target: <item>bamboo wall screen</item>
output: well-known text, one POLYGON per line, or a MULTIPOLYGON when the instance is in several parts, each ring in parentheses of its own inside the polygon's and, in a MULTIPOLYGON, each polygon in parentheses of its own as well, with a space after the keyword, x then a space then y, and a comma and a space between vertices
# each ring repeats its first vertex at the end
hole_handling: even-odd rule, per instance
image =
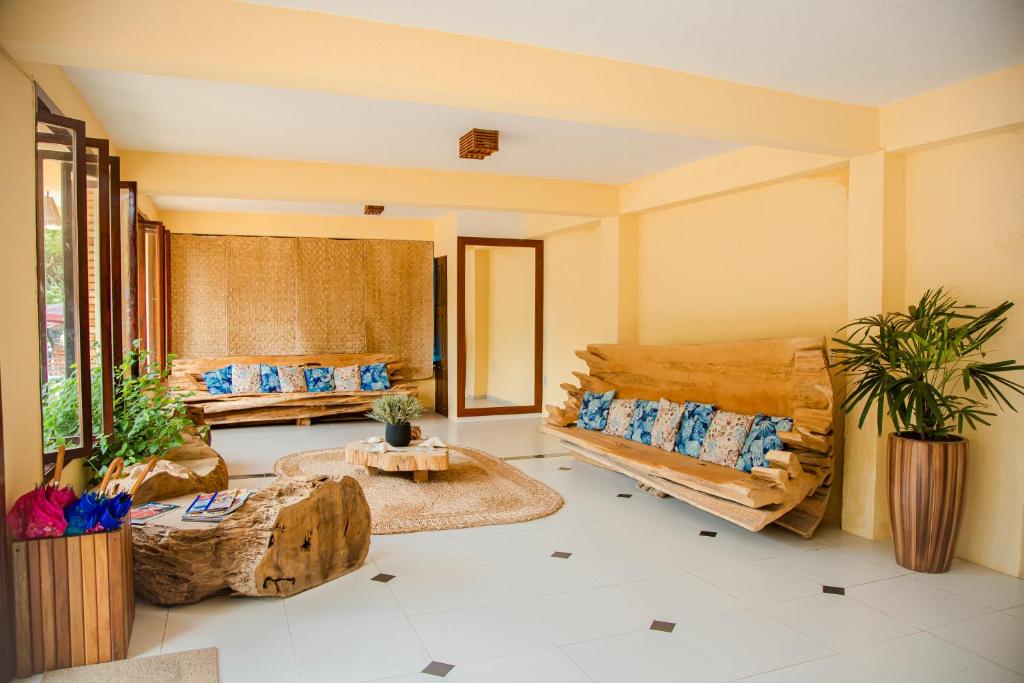
POLYGON ((365 240, 185 235, 171 235, 172 352, 179 357, 341 353, 394 353, 406 361, 405 378, 418 379, 432 376, 433 336, 433 244, 420 241, 365 240))

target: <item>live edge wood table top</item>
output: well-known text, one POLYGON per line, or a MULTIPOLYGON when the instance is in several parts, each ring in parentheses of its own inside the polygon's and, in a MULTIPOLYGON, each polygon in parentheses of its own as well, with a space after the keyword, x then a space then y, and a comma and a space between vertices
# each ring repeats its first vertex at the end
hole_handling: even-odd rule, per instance
POLYGON ((382 443, 373 443, 364 440, 351 442, 345 446, 345 463, 364 466, 368 473, 374 474, 380 471, 389 472, 413 472, 413 482, 422 483, 428 481, 428 472, 448 470, 449 466, 449 451, 447 447, 438 448, 423 445, 424 440, 415 440, 409 446, 398 448, 387 446, 387 450, 382 450, 382 443))

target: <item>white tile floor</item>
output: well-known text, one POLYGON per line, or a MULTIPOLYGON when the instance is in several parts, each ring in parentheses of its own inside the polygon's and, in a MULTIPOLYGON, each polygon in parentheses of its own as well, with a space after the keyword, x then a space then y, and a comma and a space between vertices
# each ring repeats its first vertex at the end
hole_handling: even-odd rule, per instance
MULTIPOLYGON (((168 610, 140 603, 129 654, 141 656, 207 646, 219 647, 222 682, 439 681, 437 676, 420 673, 432 660, 454 665, 444 680, 460 682, 573 682, 718 681, 795 682, 1024 681, 1024 581, 960 561, 945 576, 911 574, 894 563, 889 542, 868 542, 825 525, 811 542, 773 528, 754 535, 672 499, 657 499, 638 492, 627 478, 574 461, 554 440, 539 433, 537 419, 486 420, 455 423, 431 416, 422 420, 427 432, 507 458, 540 454, 556 456, 510 461, 564 495, 566 507, 548 518, 518 525, 375 537, 366 566, 336 581, 287 599, 219 598, 168 610), (846 596, 822 594, 822 585, 844 587, 846 596), (674 623, 669 632, 650 630, 654 620, 674 623), (380 571, 396 576, 388 584, 369 580, 380 571), (573 553, 566 560, 550 557, 555 550, 573 553), (718 531, 716 538, 699 536, 701 530, 718 531)), ((214 446, 225 455, 232 475, 267 473, 285 453, 331 447, 377 432, 376 424, 356 423, 223 429, 214 432, 214 446)), ((236 485, 260 486, 271 479, 233 479, 236 485)))

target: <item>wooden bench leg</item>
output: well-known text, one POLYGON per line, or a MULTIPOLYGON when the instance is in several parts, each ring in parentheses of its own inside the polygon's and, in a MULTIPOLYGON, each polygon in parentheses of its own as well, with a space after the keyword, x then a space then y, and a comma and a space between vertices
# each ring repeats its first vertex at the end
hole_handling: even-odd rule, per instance
POLYGON ((414 470, 413 473, 413 479, 414 483, 426 483, 428 480, 428 470, 414 470))
POLYGON ((375 475, 379 472, 379 468, 367 465, 365 465, 364 470, 367 474, 371 475, 375 475))
POLYGON ((296 426, 311 426, 311 418, 296 418, 296 426))

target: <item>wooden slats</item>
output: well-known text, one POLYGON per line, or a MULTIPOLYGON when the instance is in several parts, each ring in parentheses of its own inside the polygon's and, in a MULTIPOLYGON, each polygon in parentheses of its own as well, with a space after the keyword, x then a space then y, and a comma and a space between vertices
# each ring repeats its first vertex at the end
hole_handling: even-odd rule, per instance
POLYGON ((131 578, 131 530, 124 529, 114 532, 63 538, 43 539, 13 543, 12 574, 15 586, 16 672, 20 678, 46 671, 122 659, 126 656, 134 611, 133 586, 131 578))

